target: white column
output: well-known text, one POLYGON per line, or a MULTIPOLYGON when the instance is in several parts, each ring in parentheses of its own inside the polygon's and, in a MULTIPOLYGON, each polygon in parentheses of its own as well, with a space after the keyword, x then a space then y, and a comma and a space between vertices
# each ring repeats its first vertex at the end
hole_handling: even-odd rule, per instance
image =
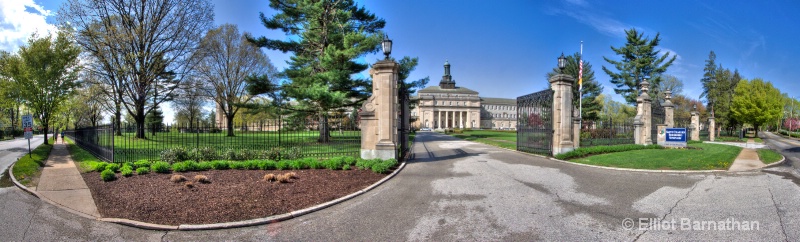
POLYGON ((459 124, 460 128, 464 128, 463 115, 464 114, 463 111, 461 112, 459 112, 459 124))
POLYGON ((449 113, 450 113, 449 111, 445 111, 445 128, 449 128, 450 127, 449 124, 449 113))
POLYGON ((441 111, 437 111, 438 116, 437 123, 438 124, 436 128, 439 129, 441 129, 441 111))

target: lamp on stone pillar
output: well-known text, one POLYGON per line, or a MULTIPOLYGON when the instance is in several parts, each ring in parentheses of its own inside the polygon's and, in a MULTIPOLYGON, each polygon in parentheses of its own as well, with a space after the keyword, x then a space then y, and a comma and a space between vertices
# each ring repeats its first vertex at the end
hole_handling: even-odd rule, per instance
POLYGON ((553 155, 568 152, 574 150, 576 146, 573 141, 573 137, 572 112, 573 107, 572 102, 572 86, 576 80, 572 76, 563 74, 563 70, 566 66, 566 59, 563 54, 558 59, 558 66, 562 73, 552 76, 549 80, 553 93, 552 116, 553 130, 552 151, 553 155))
POLYGON ((389 39, 387 34, 384 34, 384 37, 382 43, 381 42, 382 49, 386 59, 388 60, 392 50, 392 40, 389 39))
POLYGON ((561 55, 558 59, 558 68, 563 71, 563 70, 566 66, 566 59, 563 53, 563 51, 561 55))

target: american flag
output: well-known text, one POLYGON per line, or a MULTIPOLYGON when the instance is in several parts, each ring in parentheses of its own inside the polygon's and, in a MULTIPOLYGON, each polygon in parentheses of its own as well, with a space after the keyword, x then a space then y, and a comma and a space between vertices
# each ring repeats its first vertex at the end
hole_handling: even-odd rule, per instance
POLYGON ((581 59, 579 63, 579 90, 582 90, 582 72, 583 60, 581 59))

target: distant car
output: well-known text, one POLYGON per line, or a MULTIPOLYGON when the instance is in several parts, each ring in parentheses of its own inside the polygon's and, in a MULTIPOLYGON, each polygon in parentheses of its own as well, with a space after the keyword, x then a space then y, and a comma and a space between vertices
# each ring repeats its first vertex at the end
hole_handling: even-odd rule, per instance
POLYGON ((424 127, 419 130, 421 131, 431 131, 431 129, 427 127, 424 127))

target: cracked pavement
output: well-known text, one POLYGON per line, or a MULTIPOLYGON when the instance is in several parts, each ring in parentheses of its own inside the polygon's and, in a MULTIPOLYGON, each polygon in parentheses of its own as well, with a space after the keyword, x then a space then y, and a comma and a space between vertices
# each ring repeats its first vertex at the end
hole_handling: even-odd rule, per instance
POLYGON ((800 215, 800 188, 795 177, 788 175, 783 167, 761 171, 730 173, 689 173, 685 174, 620 171, 581 166, 461 140, 430 132, 419 132, 413 151, 416 157, 394 178, 366 194, 317 212, 279 223, 233 229, 202 231, 151 231, 86 219, 59 209, 15 188, 0 188, 0 234, 3 240, 26 241, 81 240, 135 240, 158 241, 203 240, 289 240, 322 241, 365 240, 369 241, 420 240, 446 241, 461 240, 589 240, 659 241, 668 240, 800 240, 800 215), (722 230, 727 222, 740 224, 739 230, 722 230), (759 226, 757 230, 742 230, 742 223, 759 226), (630 230, 622 224, 627 218, 634 219, 630 230), (711 229, 711 224, 721 222, 722 226, 711 229))

